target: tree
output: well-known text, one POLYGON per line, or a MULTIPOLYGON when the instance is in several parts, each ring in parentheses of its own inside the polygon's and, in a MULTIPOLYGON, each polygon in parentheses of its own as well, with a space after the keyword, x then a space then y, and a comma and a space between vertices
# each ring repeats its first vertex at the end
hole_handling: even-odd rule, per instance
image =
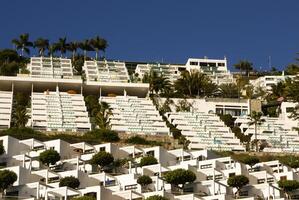
POLYGON ((47 150, 41 153, 40 153, 39 157, 39 161, 43 163, 44 164, 49 167, 50 164, 53 165, 58 161, 60 160, 60 156, 58 152, 52 149, 48 150, 47 150))
POLYGON ((299 66, 296 64, 291 64, 289 65, 285 68, 285 71, 288 76, 289 75, 297 75, 299 72, 299 66))
POLYGON ((251 156, 247 155, 247 156, 242 157, 240 161, 245 164, 249 165, 251 168, 256 164, 260 162, 259 158, 255 156, 251 156))
POLYGON ((0 74, 3 76, 16 76, 19 71, 19 67, 20 67, 18 63, 13 61, 13 62, 6 63, 2 64, 2 66, 0 68, 0 74))
POLYGON ((262 113, 260 112, 253 111, 250 116, 250 120, 249 125, 254 125, 254 127, 255 133, 254 131, 255 136, 255 140, 256 152, 260 151, 259 150, 258 147, 257 132, 257 126, 263 123, 265 120, 260 117, 262 117, 262 113))
POLYGON ((174 185, 179 188, 179 185, 183 185, 182 186, 181 188, 183 189, 185 184, 187 183, 191 183, 195 181, 196 179, 196 175, 191 170, 179 169, 175 169, 177 170, 170 171, 166 173, 164 177, 166 181, 167 182, 173 185, 174 185))
POLYGON ((99 165, 101 169, 102 169, 107 166, 113 163, 114 159, 112 155, 110 153, 103 151, 101 151, 93 155, 92 159, 90 160, 90 164, 97 165, 99 165))
POLYGON ((279 182, 278 180, 278 185, 284 192, 287 198, 287 199, 291 199, 291 192, 295 190, 299 189, 299 182, 296 180, 280 180, 279 182))
POLYGON ((299 157, 294 155, 289 155, 287 156, 283 156, 279 158, 279 161, 285 165, 290 166, 290 167, 295 169, 299 168, 299 157))
POLYGON ((0 173, 0 192, 2 193, 17 180, 17 176, 15 172, 8 170, 1 170, 0 173))
POLYGON ((24 127, 25 127, 30 117, 29 118, 28 112, 26 108, 27 107, 18 106, 13 113, 13 120, 14 126, 19 128, 24 127))
POLYGON ((3 145, 1 143, 0 145, 0 156, 5 153, 5 150, 3 145))
POLYGON ((168 78, 163 75, 164 74, 159 74, 155 71, 151 69, 149 75, 149 89, 151 94, 153 94, 155 91, 155 94, 164 93, 162 94, 168 93, 171 89, 171 83, 168 78))
POLYGON ((176 107, 176 112, 190 112, 192 107, 192 104, 187 101, 187 99, 182 99, 184 100, 179 100, 177 105, 175 105, 176 107))
POLYGON ((151 184, 152 183, 152 179, 148 176, 146 175, 145 175, 138 177, 137 182, 137 183, 141 185, 142 189, 145 189, 147 185, 151 184))
POLYGON ((241 188, 249 183, 249 179, 246 176, 242 175, 235 175, 237 176, 232 176, 228 178, 227 183, 230 187, 235 187, 237 190, 236 194, 235 192, 235 197, 237 197, 237 193, 238 195, 241 188))
POLYGON ((234 123, 235 119, 229 114, 223 114, 225 115, 220 115, 220 119, 224 122, 225 125, 231 128, 234 127, 234 123))
POLYGON ((151 196, 145 199, 148 200, 170 200, 168 198, 158 195, 155 195, 151 196))
POLYGON ((236 69, 239 69, 242 75, 242 71, 245 71, 247 77, 248 76, 249 78, 249 72, 253 70, 253 64, 246 60, 240 60, 242 61, 238 61, 240 62, 234 65, 236 69))
POLYGON ((95 48, 96 54, 96 60, 98 60, 98 55, 100 50, 101 51, 105 52, 105 50, 108 46, 108 42, 104 39, 98 36, 93 39, 91 39, 90 43, 93 48, 94 50, 95 48))
MULTIPOLYGON (((187 71, 182 72, 180 77, 174 84, 176 92, 185 95, 192 97, 190 96, 204 96, 211 95, 211 85, 211 81, 208 76, 202 73, 197 70, 192 70, 191 72, 187 71), (208 84, 210 88, 206 87, 208 84)), ((216 88, 212 89, 215 90, 215 89, 216 88)))
POLYGON ((86 60, 87 52, 88 51, 92 51, 94 50, 92 46, 90 45, 90 41, 88 40, 84 40, 84 41, 79 43, 79 48, 83 50, 84 54, 84 61, 86 60))
POLYGON ((39 54, 41 56, 43 56, 44 55, 44 51, 49 48, 49 41, 48 39, 38 38, 34 43, 34 48, 38 48, 39 54))
POLYGON ((66 37, 62 37, 64 38, 59 38, 58 42, 54 44, 55 48, 61 52, 61 57, 65 54, 68 48, 68 45, 66 41, 66 37))
POLYGON ((239 96, 239 89, 237 85, 232 83, 228 83, 230 84, 221 84, 219 87, 220 92, 220 96, 223 98, 238 98, 239 96))
POLYGON ((63 187, 65 186, 75 189, 79 187, 80 183, 79 179, 72 176, 68 176, 70 177, 65 177, 61 179, 60 178, 59 187, 63 187))
POLYGON ((68 49, 71 53, 72 51, 72 59, 73 65, 75 60, 75 55, 77 50, 79 46, 79 43, 77 42, 70 42, 67 46, 67 51, 68 49))
POLYGON ((140 167, 151 165, 158 164, 158 162, 156 158, 152 156, 145 156, 147 157, 142 157, 141 161, 140 162, 140 167))
POLYGON ((24 52, 29 55, 30 53, 30 49, 28 48, 33 46, 33 43, 29 41, 29 34, 27 33, 24 34, 21 34, 19 37, 19 39, 13 39, 12 42, 15 46, 17 50, 21 50, 21 56, 25 55, 24 54, 24 52))
POLYGON ((112 109, 108 103, 101 101, 98 105, 97 109, 97 113, 95 117, 95 121, 97 125, 98 125, 100 129, 109 129, 111 128, 110 123, 110 117, 113 115, 112 110, 112 109))

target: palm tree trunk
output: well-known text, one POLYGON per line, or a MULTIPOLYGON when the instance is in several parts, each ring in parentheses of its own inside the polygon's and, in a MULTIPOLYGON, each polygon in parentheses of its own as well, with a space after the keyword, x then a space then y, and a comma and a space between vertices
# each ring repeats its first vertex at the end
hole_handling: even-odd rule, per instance
POLYGON ((73 49, 72 56, 72 60, 74 63, 75 55, 75 51, 73 49))
POLYGON ((257 135, 257 123, 255 123, 255 142, 256 152, 258 152, 258 148, 257 135))
POLYGON ((98 59, 98 50, 96 50, 96 62, 98 59))
POLYGON ((84 50, 84 61, 86 61, 86 50, 84 50))

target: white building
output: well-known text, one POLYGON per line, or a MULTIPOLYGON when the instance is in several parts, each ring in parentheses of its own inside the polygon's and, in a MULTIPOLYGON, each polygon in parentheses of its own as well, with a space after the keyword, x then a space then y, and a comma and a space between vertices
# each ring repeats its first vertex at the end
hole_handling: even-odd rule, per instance
POLYGON ((74 94, 66 92, 61 92, 60 93, 58 89, 54 92, 50 91, 46 91, 42 93, 33 92, 31 96, 31 116, 28 125, 35 129, 41 130, 52 131, 86 131, 91 130, 91 126, 83 95, 79 94, 74 94))
POLYGON ((217 85, 224 84, 233 83, 234 81, 233 76, 230 72, 227 67, 227 60, 226 58, 222 59, 210 59, 206 57, 202 59, 196 58, 189 58, 185 66, 188 71, 194 70, 198 70, 203 73, 208 75, 214 83, 219 84, 217 85))
POLYGON ((13 92, 9 91, 0 91, 0 129, 2 129, 9 128, 11 123, 12 106, 13 102, 13 92))
POLYGON ((85 61, 84 64, 83 69, 85 72, 87 81, 109 82, 116 83, 114 82, 127 83, 129 79, 129 78, 127 70, 124 62, 110 61, 105 60, 103 61, 85 61))
MULTIPOLYGON (((11 170, 17 174, 18 178, 16 182, 6 192, 6 196, 18 196, 25 200, 38 199, 45 199, 49 200, 60 199, 68 199, 85 195, 93 196, 98 200, 124 200, 143 199, 155 195, 159 195, 164 196, 171 200, 183 200, 198 199, 211 200, 215 199, 224 200, 232 200, 236 189, 228 186, 227 181, 229 177, 236 175, 245 175, 249 180, 249 184, 243 187, 240 191, 240 196, 246 200, 253 200, 258 198, 284 200, 284 194, 276 182, 282 180, 299 180, 299 177, 294 169, 282 164, 277 160, 258 163, 251 167, 241 163, 229 157, 219 157, 213 151, 204 150, 186 151, 182 149, 167 150, 162 147, 153 147, 145 148, 130 146, 119 147, 115 145, 108 144, 92 145, 85 143, 78 143, 72 144, 59 140, 53 140, 45 142, 41 142, 33 139, 20 140, 6 136, 2 136, 0 141, 4 146, 6 153, 0 157, 1 162, 5 161, 6 165, 3 169, 11 170), (92 156, 99 151, 105 151, 110 152, 116 159, 122 151, 121 158, 128 158, 130 161, 125 165, 119 168, 118 173, 112 173, 102 172, 88 163, 92 156), (164 174, 175 169, 183 169, 192 171, 196 176, 195 182, 186 184, 183 190, 173 187, 162 178, 164 174), (37 160, 40 153, 46 150, 54 148, 61 156, 61 160, 48 168, 44 168, 37 160), (79 188, 60 187, 59 183, 62 178, 72 176, 80 180, 79 188), (156 157, 159 163, 140 167, 132 163, 139 163, 142 156, 147 156, 150 155, 156 157), (147 175, 152 179, 152 183, 145 188, 138 184, 137 179, 142 175, 147 175), (110 147, 103 149, 101 147, 110 147)), ((297 190, 292 193, 293 200, 297 198, 299 191, 297 190)))
POLYGON ((284 73, 281 75, 275 75, 263 76, 258 78, 254 80, 250 80, 250 84, 254 86, 254 88, 262 88, 267 91, 272 91, 272 87, 273 85, 277 85, 280 82, 282 82, 289 78, 292 79, 296 76, 290 75, 284 75, 284 73))
POLYGON ((27 66, 27 68, 30 72, 30 76, 36 78, 46 78, 65 79, 72 79, 73 77, 73 69, 71 61, 71 59, 54 57, 31 57, 30 62, 27 66))

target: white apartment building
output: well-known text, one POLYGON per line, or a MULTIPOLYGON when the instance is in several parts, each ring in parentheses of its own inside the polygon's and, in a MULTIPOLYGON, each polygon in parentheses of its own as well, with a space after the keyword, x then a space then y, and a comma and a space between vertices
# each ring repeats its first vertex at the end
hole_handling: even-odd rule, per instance
POLYGON ((292 75, 284 75, 284 72, 282 75, 264 76, 258 78, 254 80, 250 80, 250 84, 254 86, 254 88, 262 88, 267 91, 269 92, 272 91, 272 87, 273 85, 277 85, 280 82, 282 82, 289 78, 292 79, 296 76, 292 75))
POLYGON ((113 130, 121 132, 131 133, 148 134, 169 134, 169 130, 162 118, 150 99, 134 97, 135 96, 119 96, 115 97, 101 97, 99 101, 103 101, 109 104, 112 109, 113 114, 110 122, 113 130))
POLYGON ((71 59, 55 57, 31 57, 30 62, 27 66, 27 68, 30 72, 30 76, 36 78, 46 78, 65 79, 72 79, 73 77, 73 70, 72 66, 71 59))
POLYGON ((91 126, 83 95, 79 94, 74 94, 66 92, 61 92, 60 93, 58 89, 54 92, 50 91, 45 91, 44 93, 32 92, 31 99, 31 114, 30 119, 27 125, 35 129, 41 130, 52 131, 86 131, 91 130, 91 126))
POLYGON ((217 115, 213 114, 209 114, 201 112, 175 112, 171 113, 167 113, 168 120, 173 123, 190 142, 189 149, 209 149, 225 151, 246 151, 239 139, 237 139, 231 131, 229 127, 224 124, 217 115))
MULTIPOLYGON (((205 150, 200 150, 186 151, 182 149, 167 150, 162 147, 155 147, 145 148, 130 146, 121 147, 109 144, 92 145, 85 143, 78 143, 70 144, 64 141, 58 140, 53 140, 45 142, 41 142, 33 139, 20 140, 7 136, 1 136, 0 141, 6 151, 4 155, 0 156, 0 161, 6 165, 3 169, 10 170, 16 173, 18 177, 17 181, 6 192, 6 196, 18 196, 25 200, 42 199, 52 200, 57 199, 70 199, 76 197, 87 195, 95 197, 98 200, 134 200, 144 199, 151 196, 156 195, 164 196, 171 200, 198 200, 202 199, 207 200, 233 200, 236 189, 228 186, 227 181, 229 177, 236 175, 243 175, 249 178, 249 184, 241 188, 240 193, 241 198, 247 200, 253 200, 257 198, 284 200, 284 192, 279 187, 277 182, 281 180, 299 180, 299 177, 295 170, 281 163, 277 160, 258 163, 251 167, 235 160, 230 157, 220 157, 211 151, 205 150), (120 168, 118 173, 111 173, 103 172, 92 166, 87 162, 93 157, 91 156, 100 151, 110 152, 116 158, 129 158, 130 162, 120 168), (194 183, 187 183, 184 188, 179 190, 168 183, 163 179, 164 174, 175 169, 181 169, 190 170, 196 175, 196 179, 194 183), (61 156, 61 160, 48 168, 44 168, 37 160, 40 153, 54 147, 61 156), (59 183, 61 179, 68 176, 72 176, 79 179, 80 183, 79 188, 59 187, 59 183), (152 155, 157 158, 158 164, 149 165, 141 167, 132 163, 139 163, 141 156, 152 155), (142 175, 147 175, 152 179, 152 183, 148 185, 146 189, 137 183, 137 179, 142 175)), ((297 199, 299 191, 295 190, 292 194, 292 199, 297 199)))
POLYGON ((234 81, 233 76, 230 72, 227 67, 227 60, 226 58, 222 59, 210 59, 206 57, 201 59, 197 58, 189 58, 185 66, 188 71, 195 70, 199 70, 199 71, 208 75, 214 83, 219 84, 217 85, 224 84, 233 83, 234 81))
POLYGON ((170 64, 152 63, 148 63, 146 64, 137 64, 135 71, 136 74, 138 74, 138 76, 142 81, 142 79, 146 73, 147 74, 149 75, 150 71, 152 70, 159 75, 162 75, 167 78, 172 82, 176 81, 179 77, 180 78, 181 71, 185 70, 187 66, 175 64, 170 64))
POLYGON ((0 91, 0 129, 5 129, 10 127, 11 121, 12 110, 13 98, 13 92, 9 91, 0 91))
POLYGON ((127 83, 129 79, 128 73, 124 62, 110 61, 105 60, 103 61, 97 61, 93 60, 95 61, 85 61, 84 64, 83 69, 85 72, 87 81, 109 82, 114 83, 118 83, 116 82, 123 83, 127 83))

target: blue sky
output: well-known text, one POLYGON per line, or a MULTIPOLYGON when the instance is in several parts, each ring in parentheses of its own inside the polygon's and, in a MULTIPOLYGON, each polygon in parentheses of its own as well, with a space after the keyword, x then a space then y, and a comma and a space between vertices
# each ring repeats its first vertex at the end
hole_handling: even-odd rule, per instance
POLYGON ((187 0, 183 1, 167 0, 66 0, 29 0, 25 1, 15 0, 2 0, 0 10, 1 23, 0 34, 0 48, 12 47, 11 40, 22 33, 29 33, 32 40, 41 37, 49 38, 53 42, 59 38, 65 36, 70 40, 81 40, 99 35, 107 39, 109 43, 106 56, 111 59, 137 61, 153 61, 175 63, 185 63, 188 57, 199 57, 220 58, 227 57, 230 66, 242 59, 247 59, 254 63, 255 68, 268 69, 268 59, 271 55, 272 65, 280 69, 293 62, 299 49, 299 17, 298 13, 299 5, 299 0, 210 0, 187 0))

